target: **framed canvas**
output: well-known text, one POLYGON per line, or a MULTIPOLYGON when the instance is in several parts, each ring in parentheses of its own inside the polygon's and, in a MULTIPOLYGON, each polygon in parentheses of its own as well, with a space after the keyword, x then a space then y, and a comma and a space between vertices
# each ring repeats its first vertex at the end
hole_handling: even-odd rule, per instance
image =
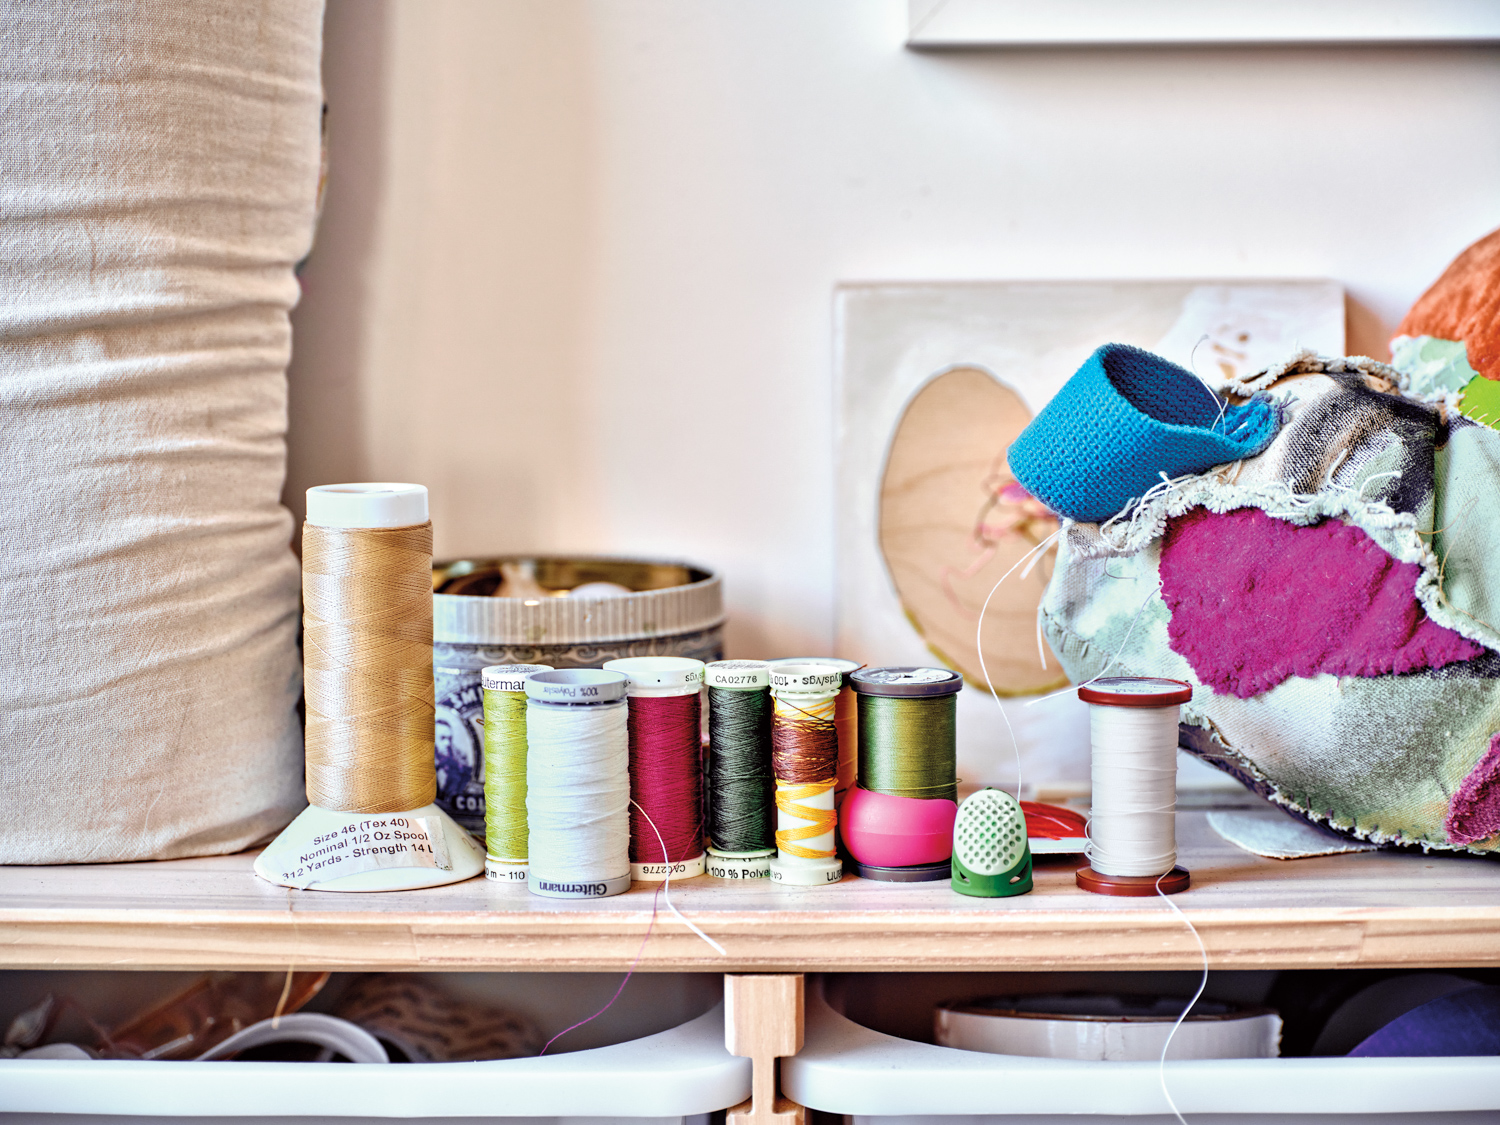
POLYGON ((1027 790, 1038 794, 1087 781, 1088 749, 1086 709, 1067 693, 1035 703, 1066 686, 1066 679, 1036 629, 1036 610, 1052 567, 1048 552, 995 583, 1058 527, 1054 518, 1019 489, 1005 464, 1006 447, 1096 347, 1111 340, 1146 347, 1200 373, 1207 389, 1225 378, 1257 371, 1306 347, 1327 354, 1343 354, 1344 296, 1336 282, 1316 281, 1185 281, 928 283, 848 284, 836 289, 837 637, 840 655, 884 665, 941 663, 964 673, 967 689, 960 694, 960 773, 969 783, 1013 783, 1019 767, 1004 719, 1014 728, 1027 790))

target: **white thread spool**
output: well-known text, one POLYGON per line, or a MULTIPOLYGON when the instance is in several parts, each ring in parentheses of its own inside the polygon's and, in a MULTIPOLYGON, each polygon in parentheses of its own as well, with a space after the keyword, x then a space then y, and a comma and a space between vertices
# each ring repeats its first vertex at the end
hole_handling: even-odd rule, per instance
POLYGON ((560 898, 598 898, 621 893, 630 887, 628 802, 629 790, 626 678, 623 674, 590 669, 566 669, 533 674, 524 681, 528 698, 527 739, 528 890, 541 896, 560 898))
POLYGON ((1079 689, 1079 698, 1090 704, 1092 759, 1092 803, 1086 852, 1091 866, 1077 871, 1077 886, 1096 893, 1131 896, 1175 893, 1189 886, 1189 873, 1176 866, 1175 825, 1176 761, 1180 704, 1191 700, 1192 686, 1180 681, 1160 678, 1111 677, 1092 680, 1079 689))

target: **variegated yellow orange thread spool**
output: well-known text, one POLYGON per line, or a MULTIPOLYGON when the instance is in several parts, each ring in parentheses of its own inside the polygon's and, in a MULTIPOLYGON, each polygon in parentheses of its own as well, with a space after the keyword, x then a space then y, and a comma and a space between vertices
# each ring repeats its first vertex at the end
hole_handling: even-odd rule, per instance
POLYGON ((824 665, 838 669, 843 675, 843 686, 836 698, 835 723, 839 746, 839 755, 835 805, 840 804, 846 792, 857 782, 858 717, 857 698, 849 683, 849 675, 863 667, 859 662, 833 657, 792 657, 771 661, 773 667, 792 665, 824 665))
POLYGON ((836 811, 819 809, 801 803, 828 791, 829 783, 814 783, 803 785, 779 783, 775 795, 776 808, 790 815, 810 822, 804 827, 779 830, 775 833, 778 849, 786 854, 807 859, 827 858, 835 854, 835 849, 812 849, 801 846, 796 841, 814 838, 833 832, 837 824, 836 811))
POLYGON ((838 819, 833 800, 839 764, 839 748, 836 724, 836 698, 842 684, 842 671, 826 665, 776 665, 771 672, 773 701, 772 728, 772 764, 776 779, 777 830, 775 834, 778 854, 770 863, 773 881, 803 885, 821 885, 838 881, 842 873, 834 836, 838 819))
POLYGON ((409 811, 431 803, 435 798, 431 564, 432 524, 387 528, 336 528, 304 524, 303 569, 307 795, 310 803, 326 809, 370 814, 409 811))

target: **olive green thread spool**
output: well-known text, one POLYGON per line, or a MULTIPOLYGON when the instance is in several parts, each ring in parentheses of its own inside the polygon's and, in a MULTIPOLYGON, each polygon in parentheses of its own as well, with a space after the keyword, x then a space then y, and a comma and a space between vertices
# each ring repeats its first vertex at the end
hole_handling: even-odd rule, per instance
POLYGON ((485 874, 488 880, 525 886, 529 864, 527 807, 527 699, 524 680, 533 673, 553 670, 537 663, 487 666, 482 671, 484 729, 483 734, 484 753, 483 774, 485 800, 486 846, 485 874))
MULTIPOLYGON (((858 789, 900 798, 956 802, 956 698, 963 685, 962 676, 946 668, 893 667, 855 670, 848 678, 858 700, 858 789)), ((852 869, 861 877, 885 881, 934 881, 951 877, 949 858, 908 867, 884 867, 855 862, 852 869)))

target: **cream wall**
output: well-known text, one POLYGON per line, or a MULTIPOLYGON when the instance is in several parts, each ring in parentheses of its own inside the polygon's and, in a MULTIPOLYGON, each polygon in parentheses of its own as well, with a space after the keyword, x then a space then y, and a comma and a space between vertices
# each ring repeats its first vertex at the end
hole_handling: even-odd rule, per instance
POLYGON ((833 628, 831 288, 842 279, 1330 276, 1349 287, 1351 348, 1377 352, 1404 309, 1462 246, 1500 223, 1500 54, 1493 49, 1015 51, 916 54, 902 47, 905 0, 330 0, 326 41, 332 167, 324 222, 296 319, 289 495, 331 478, 412 479, 432 487, 439 554, 562 549, 689 556, 723 569, 729 589, 732 653, 750 657, 828 648, 833 628))

